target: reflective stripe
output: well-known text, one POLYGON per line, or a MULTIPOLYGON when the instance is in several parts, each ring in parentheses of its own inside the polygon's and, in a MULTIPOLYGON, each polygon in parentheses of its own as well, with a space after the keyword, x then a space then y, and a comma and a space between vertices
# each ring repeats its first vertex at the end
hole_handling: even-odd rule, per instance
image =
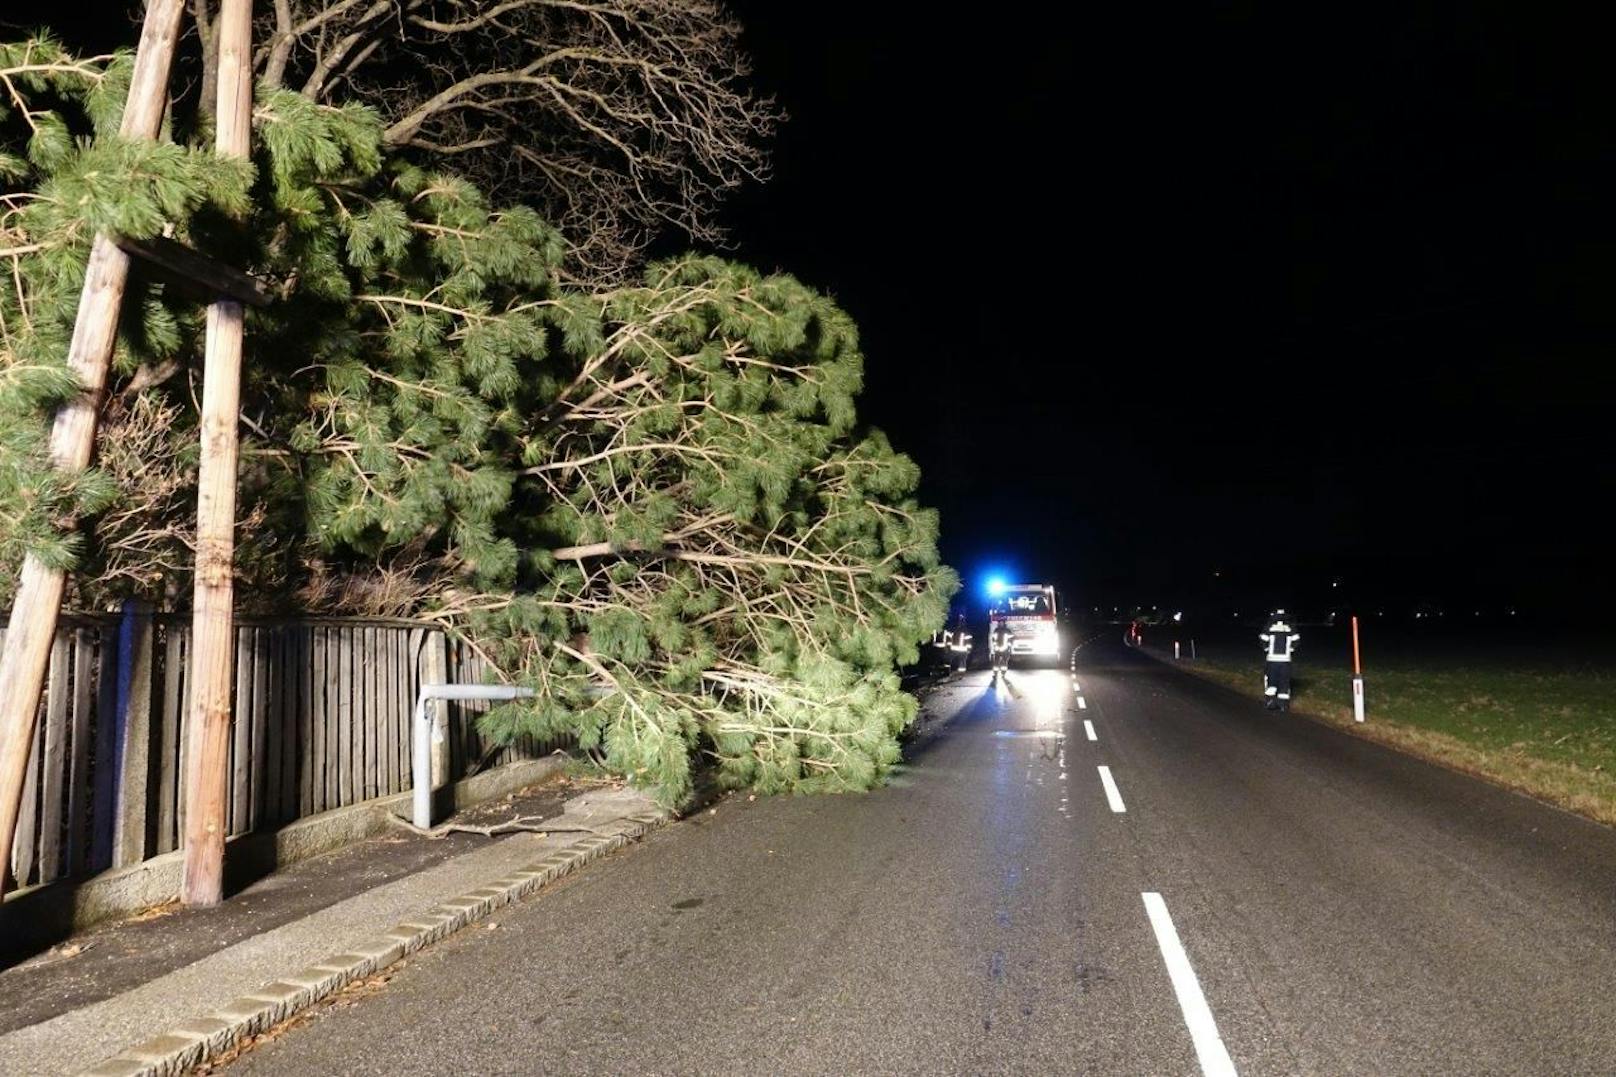
POLYGON ((1282 622, 1277 622, 1270 627, 1270 632, 1261 633, 1259 638, 1265 643, 1268 661, 1289 661, 1291 652, 1300 635, 1290 631, 1289 626, 1282 622))

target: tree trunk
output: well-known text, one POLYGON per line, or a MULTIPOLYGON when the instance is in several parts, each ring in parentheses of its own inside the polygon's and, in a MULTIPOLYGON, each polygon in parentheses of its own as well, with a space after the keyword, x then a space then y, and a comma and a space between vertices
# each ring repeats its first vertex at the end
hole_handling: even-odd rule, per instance
MULTIPOLYGON (((233 639, 233 548, 238 449, 240 370, 243 336, 243 306, 234 299, 218 299, 208 307, 201 424, 196 561, 189 674, 191 686, 189 709, 191 746, 181 900, 188 906, 211 906, 221 901, 229 756, 233 639)), ((250 139, 252 95, 251 60, 251 0, 224 0, 214 28, 219 47, 216 152, 225 157, 247 157, 250 139)))
MULTIPOLYGON (((24 563, 0 666, 0 895, 8 888, 5 867, 9 860, 45 672, 65 585, 65 574, 30 555, 24 563)), ((83 471, 91 457, 130 260, 108 235, 98 234, 93 241, 67 363, 81 383, 81 393, 59 410, 51 433, 50 450, 54 467, 65 472, 83 471)), ((149 0, 119 133, 126 139, 155 140, 164 114, 167 88, 184 0, 149 0)))

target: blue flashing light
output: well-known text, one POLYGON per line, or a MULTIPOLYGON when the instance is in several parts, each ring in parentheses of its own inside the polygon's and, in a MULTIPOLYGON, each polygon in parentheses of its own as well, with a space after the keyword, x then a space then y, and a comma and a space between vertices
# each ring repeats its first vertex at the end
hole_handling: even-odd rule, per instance
POLYGON ((987 590, 990 595, 996 597, 1003 595, 1006 591, 1008 586, 1006 582, 1002 577, 995 576, 989 578, 987 582, 987 590))

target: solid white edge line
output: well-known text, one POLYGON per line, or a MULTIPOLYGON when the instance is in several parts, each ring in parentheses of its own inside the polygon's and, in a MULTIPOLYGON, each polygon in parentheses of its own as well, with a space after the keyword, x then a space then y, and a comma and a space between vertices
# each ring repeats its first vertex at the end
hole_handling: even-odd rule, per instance
POLYGON ((1126 809, 1117 786, 1107 765, 1099 765, 1098 770, 1111 810, 1116 813, 1125 813, 1126 809))
POLYGON ((1077 697, 1077 703, 1080 710, 1086 710, 1087 706, 1085 698, 1081 695, 1077 697))
POLYGON ((1089 741, 1097 741, 1097 735, 1093 725, 1090 720, 1085 719, 1083 723, 1086 735, 1089 741))
POLYGON ((1159 893, 1143 892, 1142 898, 1195 1049, 1202 1073, 1208 1077, 1237 1077, 1237 1072, 1219 1033, 1194 971, 1183 948, 1164 901, 1159 893))

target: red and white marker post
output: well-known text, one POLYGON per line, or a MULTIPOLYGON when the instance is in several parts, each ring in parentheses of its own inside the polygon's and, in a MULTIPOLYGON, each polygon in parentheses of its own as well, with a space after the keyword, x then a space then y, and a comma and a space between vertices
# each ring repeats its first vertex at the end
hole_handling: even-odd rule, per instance
POLYGON ((1358 618, 1354 614, 1352 621, 1353 656, 1354 661, 1353 686, 1353 701, 1355 722, 1365 722, 1365 708, 1364 683, 1361 671, 1361 665, 1358 628, 1358 618))

